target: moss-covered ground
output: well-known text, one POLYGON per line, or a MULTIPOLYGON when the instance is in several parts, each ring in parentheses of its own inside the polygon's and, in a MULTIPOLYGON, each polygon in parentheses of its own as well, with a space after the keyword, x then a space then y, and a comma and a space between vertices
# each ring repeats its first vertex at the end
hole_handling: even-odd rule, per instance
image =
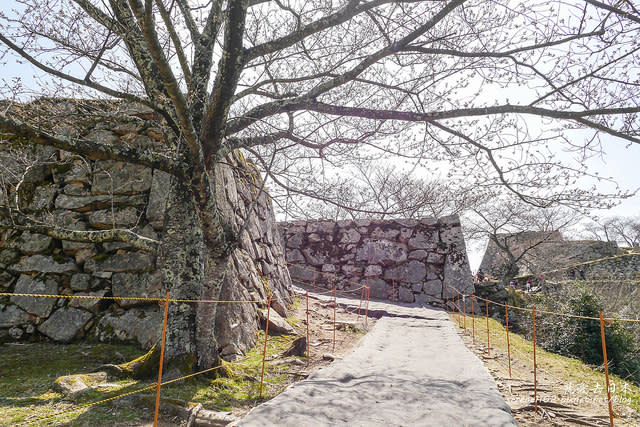
MULTIPOLYGON (((0 346, 0 426, 13 426, 28 422, 32 425, 102 426, 107 425, 138 425, 147 422, 153 415, 153 408, 138 408, 109 402, 84 408, 79 407, 147 387, 154 382, 129 379, 108 382, 114 386, 95 389, 75 399, 67 399, 59 393, 52 391, 51 386, 56 378, 66 375, 90 372, 106 363, 119 363, 139 357, 143 352, 136 347, 123 345, 89 344, 60 345, 44 343, 6 344, 0 346), (32 423, 32 421, 64 411, 68 412, 32 423)), ((200 402, 206 409, 230 411, 236 408, 249 407, 262 400, 269 399, 277 394, 293 380, 287 372, 288 364, 267 364, 263 394, 260 399, 259 391, 264 333, 260 334, 255 348, 248 352, 245 358, 228 366, 226 377, 200 376, 170 384, 162 389, 162 398, 200 402)), ((269 337, 266 356, 273 356, 288 348, 295 337, 289 336, 269 337)))

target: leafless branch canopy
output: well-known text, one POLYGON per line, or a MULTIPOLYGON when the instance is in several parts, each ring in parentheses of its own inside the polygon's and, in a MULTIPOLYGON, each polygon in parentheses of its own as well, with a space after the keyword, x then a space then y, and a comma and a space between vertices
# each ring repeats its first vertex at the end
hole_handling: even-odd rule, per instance
MULTIPOLYGON (((590 205, 595 189, 579 190, 575 179, 586 174, 584 162, 601 152, 601 143, 621 140, 633 145, 640 143, 639 49, 640 17, 632 2, 613 0, 530 1, 490 0, 343 0, 339 1, 159 0, 23 0, 0 15, 0 55, 4 61, 26 61, 44 75, 41 79, 48 96, 103 97, 146 105, 162 122, 166 145, 163 152, 143 152, 79 140, 58 133, 5 107, 0 114, 0 129, 7 138, 27 138, 32 142, 99 158, 121 159, 162 169, 187 182, 195 202, 201 209, 204 230, 222 229, 208 172, 232 149, 245 149, 269 176, 271 191, 286 207, 299 202, 288 195, 318 197, 353 212, 423 212, 420 207, 400 207, 379 188, 414 199, 417 194, 409 181, 388 182, 384 177, 363 173, 362 165, 398 159, 400 175, 410 170, 421 174, 415 181, 461 181, 484 191, 499 185, 529 204, 547 206, 554 203, 590 205), (355 204, 341 206, 338 192, 368 188, 360 201, 345 193, 355 204), (357 185, 343 178, 345 173, 358 174, 357 185)), ((22 101, 26 92, 20 81, 6 82, 4 98, 22 101)))

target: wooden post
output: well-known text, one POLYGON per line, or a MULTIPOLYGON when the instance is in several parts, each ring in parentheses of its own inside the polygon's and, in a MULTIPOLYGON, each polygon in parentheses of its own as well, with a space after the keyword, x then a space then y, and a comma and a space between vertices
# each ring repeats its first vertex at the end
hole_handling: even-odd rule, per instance
POLYGON ((536 310, 534 305, 532 308, 532 322, 533 344, 533 353, 534 375, 534 411, 537 412, 537 370, 536 347, 536 339, 535 318, 535 314, 536 310))
POLYGON ((358 321, 361 313, 361 309, 364 298, 365 293, 365 289, 366 285, 363 285, 362 287, 361 294, 361 298, 358 310, 357 319, 358 321))
POLYGON ((463 301, 463 317, 464 321, 463 328, 465 332, 466 330, 466 296, 463 295, 462 297, 463 301))
POLYGON ((156 396, 154 418, 154 427, 157 427, 159 409, 162 378, 163 363, 164 359, 164 354, 166 339, 166 331, 168 315, 170 292, 167 292, 165 301, 164 306, 164 315, 162 336, 161 343, 161 349, 159 365, 158 372, 158 377, 156 387, 156 396))
POLYGON ((370 287, 371 286, 367 285, 367 299, 365 311, 365 325, 368 325, 368 310, 370 298, 370 287))
POLYGON ((259 397, 262 398, 263 396, 263 384, 265 367, 266 355, 268 336, 269 323, 270 315, 271 295, 269 295, 267 309, 267 317, 265 329, 265 337, 263 353, 262 368, 260 384, 259 397))
POLYGON ((606 347, 605 331, 605 327, 603 315, 602 310, 599 313, 600 320, 601 336, 603 354, 604 366, 605 368, 606 386, 608 405, 609 415, 610 427, 614 427, 614 420, 613 422, 614 415, 611 396, 608 366, 608 361, 606 347))
POLYGON ((306 332, 306 341, 308 364, 310 361, 310 337, 309 330, 310 326, 309 321, 309 294, 307 290, 306 293, 306 319, 307 323, 306 332))
POLYGON ((508 305, 509 304, 505 303, 506 326, 506 335, 508 351, 508 361, 509 375, 511 379, 512 377, 511 363, 510 352, 510 347, 509 326, 508 305))
POLYGON ((333 323, 333 351, 335 351, 336 339, 336 314, 337 306, 336 289, 336 285, 334 282, 334 287, 333 291, 334 297, 334 302, 333 323))
POLYGON ((474 303, 475 295, 472 295, 472 334, 473 344, 475 344, 475 310, 474 303))
POLYGON ((490 337, 489 320, 488 301, 488 299, 485 299, 486 312, 486 316, 487 336, 487 356, 490 356, 490 337))

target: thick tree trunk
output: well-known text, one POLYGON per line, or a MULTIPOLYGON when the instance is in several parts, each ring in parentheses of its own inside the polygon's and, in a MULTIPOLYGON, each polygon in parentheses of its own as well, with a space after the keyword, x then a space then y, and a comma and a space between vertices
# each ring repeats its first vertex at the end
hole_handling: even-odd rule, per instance
MULTIPOLYGON (((164 288, 170 291, 172 299, 215 300, 219 298, 225 267, 227 262, 226 257, 218 258, 214 255, 220 253, 214 248, 208 248, 205 242, 197 208, 194 203, 188 187, 178 179, 172 179, 166 209, 164 233, 158 259, 158 266, 161 270, 164 288)), ((188 373, 198 369, 206 369, 218 363, 218 353, 215 330, 216 303, 170 303, 166 341, 165 360, 168 373, 177 370, 176 374, 188 373)))

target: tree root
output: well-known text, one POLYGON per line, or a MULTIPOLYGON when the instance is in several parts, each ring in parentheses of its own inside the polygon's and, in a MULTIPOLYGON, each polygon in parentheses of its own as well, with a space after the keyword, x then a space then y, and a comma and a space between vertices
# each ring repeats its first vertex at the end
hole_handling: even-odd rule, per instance
POLYGON ((95 372, 102 371, 106 372, 110 377, 121 378, 132 378, 139 379, 150 378, 157 374, 160 357, 160 348, 155 344, 147 353, 131 361, 120 364, 105 364, 96 369, 95 372))

